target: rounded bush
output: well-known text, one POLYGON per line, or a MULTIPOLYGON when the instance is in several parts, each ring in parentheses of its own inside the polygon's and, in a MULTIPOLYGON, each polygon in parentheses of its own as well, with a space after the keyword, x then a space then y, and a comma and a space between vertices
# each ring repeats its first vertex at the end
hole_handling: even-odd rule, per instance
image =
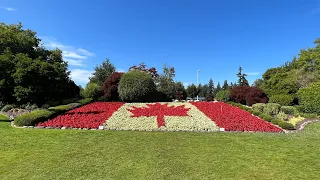
POLYGON ((277 125, 278 125, 281 120, 277 119, 276 120, 275 118, 271 120, 271 123, 277 125))
POLYGON ((18 126, 33 126, 40 122, 47 120, 55 113, 49 110, 36 110, 29 113, 21 115, 14 119, 14 123, 18 126))
POLYGON ((286 94, 280 94, 278 95, 274 95, 269 98, 269 102, 271 103, 275 103, 279 104, 283 106, 288 106, 292 105, 294 98, 292 95, 286 94))
POLYGON ((266 103, 267 101, 267 97, 265 93, 260 89, 256 87, 244 86, 239 86, 232 88, 232 89, 230 93, 230 99, 238 103, 250 106, 253 104, 260 103, 266 103))
POLYGON ((292 115, 297 115, 298 113, 298 111, 295 107, 291 106, 282 106, 280 109, 280 111, 284 112, 285 114, 292 115))
POLYGON ((229 99, 230 93, 230 91, 228 90, 222 90, 218 92, 215 97, 216 99, 216 100, 220 101, 225 102, 229 101, 230 97, 229 99))
POLYGON ((258 111, 263 112, 263 111, 266 106, 266 104, 262 103, 257 103, 252 105, 253 110, 254 110, 258 111))
POLYGON ((252 114, 256 116, 259 116, 261 113, 258 111, 253 111, 252 114))
POLYGON ((86 87, 82 92, 82 96, 86 98, 97 98, 102 95, 101 87, 98 84, 94 83, 89 83, 89 85, 88 83, 86 87))
POLYGON ((119 83, 118 92, 119 90, 119 97, 120 97, 122 101, 131 102, 148 102, 153 101, 149 99, 153 96, 151 95, 156 92, 156 86, 151 76, 152 75, 147 74, 147 73, 136 70, 127 73, 123 75, 119 83))
POLYGON ((315 82, 317 83, 313 83, 309 86, 305 88, 300 89, 297 94, 298 95, 299 103, 303 112, 308 113, 313 113, 320 114, 320 82, 315 82))
POLYGON ((265 107, 263 112, 270 115, 277 115, 279 112, 281 106, 280 104, 272 103, 267 103, 265 107))
POLYGON ((295 129, 293 125, 290 123, 283 121, 278 121, 278 125, 283 129, 290 130, 294 130, 295 129))
POLYGON ((267 114, 261 113, 263 114, 261 114, 258 116, 266 121, 271 122, 273 118, 273 117, 267 114))

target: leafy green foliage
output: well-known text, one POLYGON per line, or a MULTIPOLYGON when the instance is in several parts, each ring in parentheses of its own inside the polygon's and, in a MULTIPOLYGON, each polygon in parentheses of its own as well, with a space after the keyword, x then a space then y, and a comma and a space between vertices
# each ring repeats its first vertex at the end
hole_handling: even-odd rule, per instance
POLYGON ((29 102, 33 104, 42 104, 46 101, 51 100, 58 100, 78 96, 80 91, 78 86, 69 78, 70 73, 67 68, 68 67, 67 63, 62 60, 62 51, 58 49, 54 50, 48 50, 40 45, 40 40, 32 30, 23 30, 21 24, 15 25, 7 25, 1 22, 0 27, 0 65, 0 101, 3 101, 7 103, 24 104, 29 102))
POLYGON ((186 87, 184 87, 182 82, 176 82, 175 85, 175 99, 180 100, 186 100, 187 96, 187 92, 185 88, 186 87))
POLYGON ((218 92, 215 97, 218 101, 226 102, 229 101, 230 97, 229 99, 230 93, 230 91, 228 90, 222 90, 218 92))
POLYGON ((78 101, 78 103, 80 103, 82 105, 88 104, 92 102, 94 100, 91 98, 85 98, 78 101))
POLYGON ((108 58, 100 65, 95 67, 95 70, 92 77, 88 78, 90 79, 89 83, 95 83, 99 85, 99 86, 103 86, 102 85, 107 78, 114 72, 115 72, 115 66, 111 63, 109 59, 108 58))
POLYGON ((288 115, 281 111, 277 114, 277 118, 280 120, 288 120, 288 115))
POLYGON ((194 84, 192 84, 188 86, 186 90, 188 94, 188 96, 192 98, 196 97, 199 93, 197 86, 194 84))
POLYGON ((267 114, 262 113, 258 116, 261 118, 265 120, 266 121, 271 122, 273 118, 272 116, 267 114))
POLYGON ((315 113, 320 115, 320 82, 316 82, 305 88, 303 88, 298 91, 298 95, 300 106, 303 111, 303 112, 310 113, 315 113))
POLYGON ((259 111, 254 110, 252 113, 253 115, 258 116, 262 113, 259 111))
POLYGON ((156 92, 156 87, 151 75, 148 74, 144 72, 137 70, 133 70, 123 75, 120 81, 119 86, 119 95, 121 99, 122 100, 128 102, 146 102, 150 101, 151 95, 156 92))
POLYGON ((272 103, 277 103, 283 106, 289 106, 293 104, 294 97, 292 96, 294 95, 282 94, 275 94, 277 95, 273 95, 269 98, 269 102, 272 103))
POLYGON ((291 106, 281 106, 280 111, 284 112, 285 114, 292 115, 297 115, 298 113, 298 111, 295 107, 291 106))
MULTIPOLYGON (((276 102, 285 105, 298 104, 296 97, 296 93, 302 88, 307 88, 313 83, 318 81, 320 77, 320 46, 319 39, 315 40, 316 47, 306 49, 301 51, 298 58, 294 57, 292 61, 285 63, 282 67, 268 69, 263 75, 262 82, 259 82, 259 87, 263 89, 266 92, 273 102, 276 102), (272 97, 279 94, 288 96, 284 100, 279 98, 283 97, 272 97), (288 98, 289 95, 292 98, 288 98), (292 101, 288 103, 291 99, 292 101)), ((308 107, 304 106, 306 112, 311 112, 315 111, 313 106, 310 110, 308 107)), ((302 101, 298 103, 303 103, 302 101)))
MULTIPOLYGON (((170 100, 175 98, 176 90, 175 83, 173 79, 175 76, 175 71, 174 67, 169 67, 165 65, 163 69, 163 74, 157 77, 156 81, 157 87, 158 92, 164 93, 167 97, 167 99, 171 99, 170 100)), ((182 96, 183 91, 179 92, 182 96)))
POLYGON ((103 95, 102 94, 101 86, 97 85, 99 84, 93 83, 88 83, 86 87, 82 92, 82 96, 85 98, 90 98, 94 99, 99 97, 103 95))
POLYGON ((263 112, 263 111, 266 106, 266 104, 264 103, 255 103, 257 104, 253 104, 252 107, 253 109, 258 111, 263 112))
POLYGON ((282 128, 288 130, 294 130, 295 129, 293 125, 290 123, 283 121, 279 120, 281 121, 278 121, 278 125, 282 128))
POLYGON ((265 107, 264 108, 263 112, 270 115, 277 115, 279 112, 281 106, 280 104, 272 103, 267 103, 265 107))

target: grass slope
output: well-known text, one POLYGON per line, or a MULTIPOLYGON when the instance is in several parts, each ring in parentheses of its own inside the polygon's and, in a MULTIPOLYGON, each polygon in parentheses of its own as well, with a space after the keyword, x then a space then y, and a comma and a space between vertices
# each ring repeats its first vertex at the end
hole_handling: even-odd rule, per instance
POLYGON ((106 131, 23 129, 11 128, 8 121, 0 120, 0 179, 109 179, 244 179, 317 179, 320 175, 319 167, 320 161, 320 123, 308 125, 304 132, 292 134, 244 133, 212 133, 156 132, 106 131))

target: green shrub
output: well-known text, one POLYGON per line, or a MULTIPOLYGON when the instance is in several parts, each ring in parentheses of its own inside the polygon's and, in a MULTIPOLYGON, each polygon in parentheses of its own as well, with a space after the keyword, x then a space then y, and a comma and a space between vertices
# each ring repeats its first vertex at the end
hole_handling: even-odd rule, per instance
POLYGON ((261 113, 262 112, 256 111, 254 110, 252 114, 256 116, 259 116, 261 113))
POLYGON ((290 130, 294 130, 295 129, 293 125, 290 123, 283 121, 280 120, 278 123, 279 126, 283 129, 290 130))
POLYGON ((8 116, 1 114, 0 115, 0 121, 9 121, 10 119, 8 116))
POLYGON ((316 114, 314 113, 300 113, 300 116, 305 118, 312 119, 320 117, 316 114))
POLYGON ((13 105, 7 104, 9 105, 5 105, 1 110, 2 112, 6 112, 14 108, 14 105, 13 105))
POLYGON ((316 82, 314 83, 305 88, 302 88, 298 91, 297 96, 298 94, 299 103, 304 113, 313 113, 320 114, 320 82, 316 82))
POLYGON ((271 120, 272 125, 273 124, 278 125, 281 120, 274 118, 271 120))
POLYGON ((156 92, 156 87, 151 75, 147 74, 147 73, 136 70, 133 70, 123 75, 119 83, 118 92, 119 90, 119 97, 120 97, 122 101, 131 102, 149 102, 152 95, 152 93, 156 92))
POLYGON ((269 98, 269 102, 271 103, 275 103, 279 104, 283 106, 288 106, 292 105, 294 98, 292 95, 286 94, 279 94, 277 95, 273 95, 269 98))
POLYGON ((59 105, 61 106, 57 106, 48 108, 48 110, 58 113, 61 113, 72 109, 72 107, 68 105, 59 105))
POLYGON ((298 111, 295 107, 291 106, 282 106, 280 109, 280 111, 284 112, 285 114, 292 115, 297 115, 298 113, 298 111))
POLYGON ((73 109, 78 107, 82 105, 79 103, 69 103, 71 104, 66 104, 73 109))
POLYGON ((280 120, 284 120, 284 121, 288 120, 288 115, 281 111, 277 114, 277 118, 280 120))
POLYGON ((85 89, 83 90, 81 95, 85 98, 92 98, 94 99, 99 97, 103 95, 102 92, 101 86, 97 85, 99 84, 93 83, 88 83, 85 89))
POLYGON ((228 90, 222 90, 218 92, 215 97, 216 99, 216 100, 224 102, 227 102, 230 98, 229 99, 230 93, 230 91, 228 90))
POLYGON ((262 103, 257 103, 252 105, 253 110, 257 110, 258 111, 263 112, 264 108, 265 108, 266 104, 262 103))
POLYGON ((36 110, 29 113, 21 115, 15 118, 14 121, 15 125, 20 126, 33 126, 39 123, 49 119, 54 113, 53 111, 47 110, 36 110))
POLYGON ((265 113, 271 115, 277 115, 279 112, 281 106, 280 104, 272 103, 267 103, 263 111, 265 113))
POLYGON ((91 98, 85 98, 78 101, 78 103, 80 103, 82 105, 88 104, 92 102, 94 100, 91 98))
POLYGON ((253 113, 254 110, 252 109, 246 110, 250 113, 253 113))
POLYGON ((267 114, 262 113, 262 115, 261 113, 259 117, 265 120, 266 121, 271 122, 273 119, 273 117, 267 114))

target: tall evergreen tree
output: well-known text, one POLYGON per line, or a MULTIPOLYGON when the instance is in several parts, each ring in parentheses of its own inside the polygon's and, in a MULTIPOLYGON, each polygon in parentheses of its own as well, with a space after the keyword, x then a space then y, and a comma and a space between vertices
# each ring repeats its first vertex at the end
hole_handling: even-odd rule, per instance
POLYGON ((222 88, 224 89, 222 90, 226 90, 230 88, 229 87, 227 80, 225 80, 222 88))
POLYGON ((239 78, 238 83, 239 86, 249 86, 249 84, 246 78, 247 74, 242 73, 242 69, 243 70, 241 66, 240 65, 238 74, 236 74, 238 77, 239 78))
POLYGON ((220 83, 219 81, 215 90, 215 94, 216 94, 220 91, 222 90, 220 83))
POLYGON ((214 83, 212 79, 210 79, 209 82, 209 94, 213 94, 214 92, 215 86, 214 88, 214 83))
POLYGON ((108 58, 100 65, 95 67, 95 70, 93 74, 92 74, 93 76, 89 78, 90 80, 89 84, 90 83, 96 83, 101 86, 108 77, 114 72, 115 72, 115 66, 111 63, 109 59, 108 58))

